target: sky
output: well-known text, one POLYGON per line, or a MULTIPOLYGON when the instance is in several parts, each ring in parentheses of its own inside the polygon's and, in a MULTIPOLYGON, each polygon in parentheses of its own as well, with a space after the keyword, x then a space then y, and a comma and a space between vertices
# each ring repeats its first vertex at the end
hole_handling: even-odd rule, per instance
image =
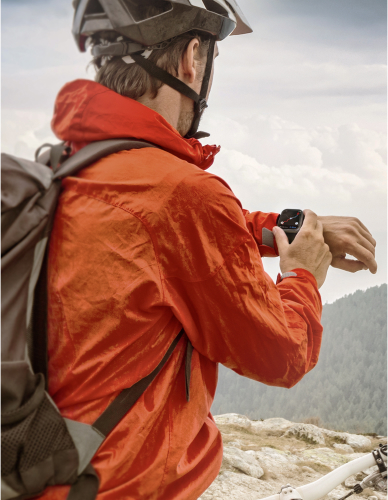
MULTIPOLYGON (((216 59, 215 76, 207 110, 200 127, 212 134, 207 142, 221 145, 221 151, 210 171, 224 178, 245 207, 250 211, 279 212, 285 208, 308 208, 320 215, 342 215, 358 217, 369 229, 377 241, 376 257, 379 267, 376 276, 366 271, 351 274, 331 268, 321 291, 323 303, 329 302, 357 290, 387 282, 386 181, 387 156, 386 139, 386 47, 387 15, 386 0, 238 0, 253 29, 253 34, 230 37, 219 44, 220 56, 216 59)), ((17 155, 32 158, 35 149, 44 142, 55 142, 50 125, 55 96, 64 83, 77 78, 94 78, 93 70, 87 67, 91 56, 78 52, 71 34, 72 13, 71 0, 2 0, 2 150, 17 155)), ((275 280, 279 265, 278 259, 264 259, 264 268, 275 280)))

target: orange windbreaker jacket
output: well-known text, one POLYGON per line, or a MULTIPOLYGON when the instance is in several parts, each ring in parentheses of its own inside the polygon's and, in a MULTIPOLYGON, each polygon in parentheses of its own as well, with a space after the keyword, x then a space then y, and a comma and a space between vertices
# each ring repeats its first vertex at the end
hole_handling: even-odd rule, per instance
MULTIPOLYGON (((64 181, 50 244, 49 261, 49 392, 65 417, 91 424, 123 388, 129 387, 150 373, 158 364, 183 325, 185 333, 165 367, 131 410, 108 436, 92 462, 100 478, 99 500, 195 500, 217 476, 222 458, 222 440, 210 413, 217 382, 217 364, 221 363, 239 374, 270 385, 291 387, 317 363, 321 340, 321 300, 314 277, 308 271, 298 270, 298 277, 285 279, 276 286, 264 271, 260 255, 274 255, 273 250, 261 244, 261 229, 275 226, 277 214, 247 213, 223 179, 206 172, 219 148, 201 145, 196 139, 186 140, 157 113, 92 81, 79 80, 66 85, 58 94, 52 126, 58 138, 71 142, 74 151, 94 140, 129 137, 151 141, 161 147, 119 152, 101 160, 64 181), (185 398, 185 352, 188 337, 194 347, 189 402, 185 398)), ((51 487, 42 495, 44 499, 65 499, 69 487, 51 487)))

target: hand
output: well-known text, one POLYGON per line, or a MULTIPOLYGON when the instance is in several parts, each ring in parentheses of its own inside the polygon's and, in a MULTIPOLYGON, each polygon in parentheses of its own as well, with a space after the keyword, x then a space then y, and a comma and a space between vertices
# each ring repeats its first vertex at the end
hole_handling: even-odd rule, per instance
POLYGON ((325 241, 328 245, 333 256, 331 266, 350 272, 355 272, 369 269, 374 275, 377 271, 377 264, 375 258, 375 252, 376 242, 368 230, 357 218, 336 216, 318 216, 318 220, 323 223, 323 234, 325 241), (357 260, 346 259, 346 254, 350 255, 356 258, 357 260))
POLYGON ((300 268, 305 269, 312 273, 316 279, 318 288, 322 286, 326 278, 328 268, 332 260, 332 256, 328 246, 324 241, 322 224, 318 219, 316 214, 309 210, 304 210, 305 217, 303 225, 291 245, 289 244, 288 239, 284 231, 277 226, 272 229, 276 240, 280 258, 280 268, 282 273, 288 272, 294 269, 300 268))

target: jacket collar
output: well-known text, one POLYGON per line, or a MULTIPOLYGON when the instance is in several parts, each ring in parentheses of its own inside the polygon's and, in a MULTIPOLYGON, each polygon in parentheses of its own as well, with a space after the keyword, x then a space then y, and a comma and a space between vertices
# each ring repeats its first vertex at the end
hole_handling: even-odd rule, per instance
POLYGON ((197 139, 185 139, 158 113, 132 99, 122 96, 111 90, 91 80, 76 80, 65 85, 60 91, 56 99, 53 119, 51 124, 54 132, 58 138, 71 144, 74 152, 91 142, 100 140, 118 138, 131 138, 142 139, 155 144, 176 156, 205 170, 211 166, 220 147, 207 145, 203 147, 197 139))

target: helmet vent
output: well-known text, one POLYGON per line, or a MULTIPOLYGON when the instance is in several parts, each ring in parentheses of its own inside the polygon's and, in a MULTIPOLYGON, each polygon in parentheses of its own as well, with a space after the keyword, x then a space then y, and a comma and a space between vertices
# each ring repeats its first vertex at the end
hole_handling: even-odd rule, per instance
POLYGON ((87 8, 85 14, 85 15, 94 14, 104 14, 104 10, 99 1, 100 0, 92 0, 88 2, 87 8))
POLYGON ((170 1, 162 0, 144 0, 140 3, 139 0, 125 0, 124 3, 128 9, 131 14, 133 18, 136 22, 140 22, 146 20, 164 13, 165 12, 172 10, 172 5, 170 1))
POLYGON ((229 17, 228 12, 225 8, 216 1, 214 0, 202 0, 202 1, 205 6, 207 10, 223 16, 225 17, 229 17))

